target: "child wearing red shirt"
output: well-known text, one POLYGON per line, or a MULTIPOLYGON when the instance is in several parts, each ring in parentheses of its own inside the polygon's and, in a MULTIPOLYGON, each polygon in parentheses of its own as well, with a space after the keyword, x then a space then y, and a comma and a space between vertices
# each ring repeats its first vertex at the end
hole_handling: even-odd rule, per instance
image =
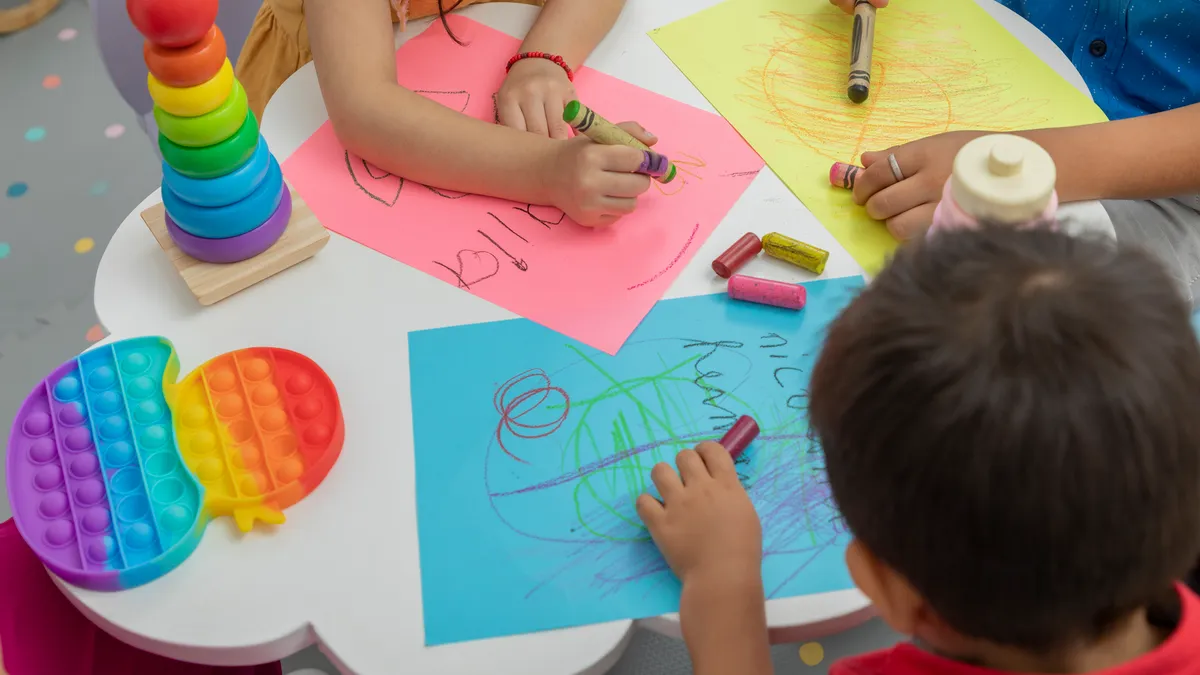
MULTIPOLYGON (((832 325, 810 383, 810 422, 823 447, 831 490, 854 537, 845 557, 854 581, 892 628, 913 638, 912 643, 836 663, 830 675, 993 675, 1025 673, 1090 673, 1096 675, 1200 675, 1200 599, 1179 582, 1200 554, 1200 348, 1190 325, 1188 307, 1161 266, 1140 250, 1049 232, 988 228, 943 234, 902 247, 893 261, 832 325)), ((710 442, 677 458, 678 473, 662 464, 651 473, 664 501, 643 494, 638 511, 683 585, 680 620, 697 675, 770 674, 760 569, 761 537, 757 519, 726 451, 710 442)))

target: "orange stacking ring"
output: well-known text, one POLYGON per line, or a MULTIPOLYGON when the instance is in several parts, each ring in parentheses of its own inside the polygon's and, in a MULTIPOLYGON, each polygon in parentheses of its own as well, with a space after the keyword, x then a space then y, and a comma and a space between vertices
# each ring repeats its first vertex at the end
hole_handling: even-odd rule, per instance
POLYGON ((220 70, 227 56, 227 46, 223 34, 217 26, 213 25, 201 40, 187 47, 181 48, 168 48, 153 44, 148 39, 144 43, 143 52, 144 60, 150 71, 159 82, 172 87, 183 88, 200 85, 216 76, 220 70))

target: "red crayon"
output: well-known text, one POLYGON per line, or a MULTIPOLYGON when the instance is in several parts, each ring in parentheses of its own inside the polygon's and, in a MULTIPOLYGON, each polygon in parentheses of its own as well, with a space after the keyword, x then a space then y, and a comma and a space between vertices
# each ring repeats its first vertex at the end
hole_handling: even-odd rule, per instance
POLYGON ((735 461, 758 435, 760 430, 756 422, 752 417, 744 415, 737 420, 721 439, 720 443, 730 454, 735 461))
POLYGON ((758 236, 753 233, 746 233, 717 258, 712 263, 712 268, 717 275, 727 279, 736 271, 756 256, 762 251, 762 243, 758 236))

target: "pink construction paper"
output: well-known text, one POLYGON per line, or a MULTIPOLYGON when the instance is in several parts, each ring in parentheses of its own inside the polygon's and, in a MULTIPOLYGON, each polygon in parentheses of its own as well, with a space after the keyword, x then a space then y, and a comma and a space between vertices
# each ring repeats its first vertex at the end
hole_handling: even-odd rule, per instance
MULTIPOLYGON (((724 119, 585 67, 577 71, 575 83, 579 99, 611 121, 636 120, 660 137, 657 149, 675 162, 681 175, 667 185, 656 184, 640 201, 638 211, 608 228, 587 229, 565 218, 557 209, 434 189, 393 176, 346 152, 327 122, 284 163, 285 174, 313 212, 327 228, 556 331, 614 355, 762 168, 764 163, 724 119)), ((450 28, 467 46, 459 46, 437 22, 400 48, 396 55, 400 84, 473 117, 494 121, 494 95, 504 78, 504 63, 518 50, 519 40, 464 17, 450 16, 450 28)))

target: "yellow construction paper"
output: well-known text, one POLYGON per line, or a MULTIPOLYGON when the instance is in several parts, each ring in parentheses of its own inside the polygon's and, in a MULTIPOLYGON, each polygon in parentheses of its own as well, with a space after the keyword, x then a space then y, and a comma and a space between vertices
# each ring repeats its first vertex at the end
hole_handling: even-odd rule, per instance
POLYGON ((1067 126, 1104 121, 1104 113, 971 0, 897 0, 877 13, 870 99, 859 106, 846 97, 852 18, 823 0, 732 0, 653 31, 649 35, 700 91, 740 133, 802 202, 870 274, 880 269, 896 243, 884 227, 852 202, 850 191, 830 186, 828 176, 833 161, 857 163, 862 152, 884 149, 943 132, 968 129, 998 131, 1067 126))

